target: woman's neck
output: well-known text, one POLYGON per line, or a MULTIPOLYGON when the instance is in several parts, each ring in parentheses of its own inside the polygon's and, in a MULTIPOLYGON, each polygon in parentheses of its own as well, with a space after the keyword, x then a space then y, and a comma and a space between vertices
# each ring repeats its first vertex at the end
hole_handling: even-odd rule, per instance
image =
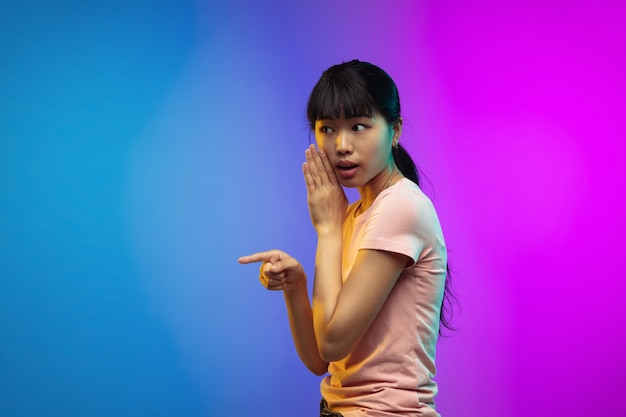
POLYGON ((394 163, 394 165, 388 169, 384 170, 362 187, 359 187, 358 191, 361 198, 361 203, 355 214, 357 215, 362 213, 368 209, 373 203, 377 196, 385 189, 393 185, 402 178, 404 177, 394 163))

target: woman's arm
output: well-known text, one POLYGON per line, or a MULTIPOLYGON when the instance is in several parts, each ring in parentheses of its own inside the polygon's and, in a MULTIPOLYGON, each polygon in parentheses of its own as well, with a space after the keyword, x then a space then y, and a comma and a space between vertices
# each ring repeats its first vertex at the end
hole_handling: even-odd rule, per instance
POLYGON ((292 336, 297 351, 300 358, 307 368, 313 373, 319 376, 325 374, 328 370, 328 362, 322 359, 319 352, 314 330, 313 325, 313 316, 307 289, 306 284, 292 291, 283 291, 284 295, 289 319, 292 336))
POLYGON ((320 236, 318 242, 313 299, 314 325, 320 356, 327 361, 341 360, 351 352, 375 319, 408 260, 406 256, 390 252, 366 249, 359 251, 354 265, 345 283, 341 285, 341 272, 336 265, 342 261, 334 256, 337 239, 330 236, 320 236))
POLYGON ((308 295, 306 275, 300 263, 294 258, 282 251, 274 250, 265 252, 261 252, 239 258, 239 262, 243 264, 258 262, 263 262, 260 269, 260 280, 265 287, 270 290, 282 290, 284 295, 289 319, 291 332, 297 352, 302 361, 309 370, 317 375, 321 375, 327 372, 328 363, 321 358, 317 348, 317 344, 313 327, 312 311, 308 295))
POLYGON ((376 317, 403 269, 410 260, 407 256, 391 252, 376 250, 361 250, 344 284, 342 280, 342 230, 347 202, 345 195, 325 154, 312 146, 305 152, 306 162, 303 167, 311 219, 318 235, 312 308, 314 329, 320 356, 326 361, 334 361, 344 358, 352 351, 376 317))

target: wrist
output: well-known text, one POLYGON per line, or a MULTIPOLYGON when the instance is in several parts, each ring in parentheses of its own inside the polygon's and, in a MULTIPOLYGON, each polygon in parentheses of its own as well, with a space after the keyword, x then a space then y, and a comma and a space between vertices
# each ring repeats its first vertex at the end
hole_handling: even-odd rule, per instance
POLYGON ((284 296, 289 299, 300 296, 301 293, 308 294, 307 283, 306 277, 304 277, 298 281, 292 283, 284 288, 283 291, 284 296))
POLYGON ((315 228, 317 233, 318 239, 342 239, 342 224, 337 226, 319 226, 315 228))

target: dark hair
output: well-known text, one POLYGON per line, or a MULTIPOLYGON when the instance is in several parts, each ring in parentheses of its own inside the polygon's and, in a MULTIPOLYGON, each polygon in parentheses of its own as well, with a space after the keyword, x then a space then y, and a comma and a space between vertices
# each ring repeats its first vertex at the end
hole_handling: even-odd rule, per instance
MULTIPOLYGON (((322 119, 335 119, 342 116, 346 118, 363 117, 371 117, 375 113, 382 115, 389 125, 393 125, 400 119, 400 100, 396 84, 390 76, 382 69, 370 63, 357 60, 353 60, 332 66, 325 71, 311 92, 307 105, 307 117, 310 129, 314 130, 316 121, 322 119)), ((392 151, 394 162, 404 176, 420 186, 420 178, 419 173, 410 155, 399 143, 392 151)), ((450 270, 447 266, 443 303, 440 317, 441 323, 446 329, 453 330, 451 323, 453 313, 452 302, 457 300, 452 291, 450 270)))

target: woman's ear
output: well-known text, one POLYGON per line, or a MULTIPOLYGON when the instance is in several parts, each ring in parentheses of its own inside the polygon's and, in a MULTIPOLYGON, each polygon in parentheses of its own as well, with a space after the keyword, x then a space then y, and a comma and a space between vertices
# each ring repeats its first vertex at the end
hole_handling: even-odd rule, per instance
POLYGON ((397 147, 400 137, 402 133, 402 129, 403 119, 400 117, 393 123, 392 128, 393 135, 392 138, 392 145, 393 147, 397 147))

